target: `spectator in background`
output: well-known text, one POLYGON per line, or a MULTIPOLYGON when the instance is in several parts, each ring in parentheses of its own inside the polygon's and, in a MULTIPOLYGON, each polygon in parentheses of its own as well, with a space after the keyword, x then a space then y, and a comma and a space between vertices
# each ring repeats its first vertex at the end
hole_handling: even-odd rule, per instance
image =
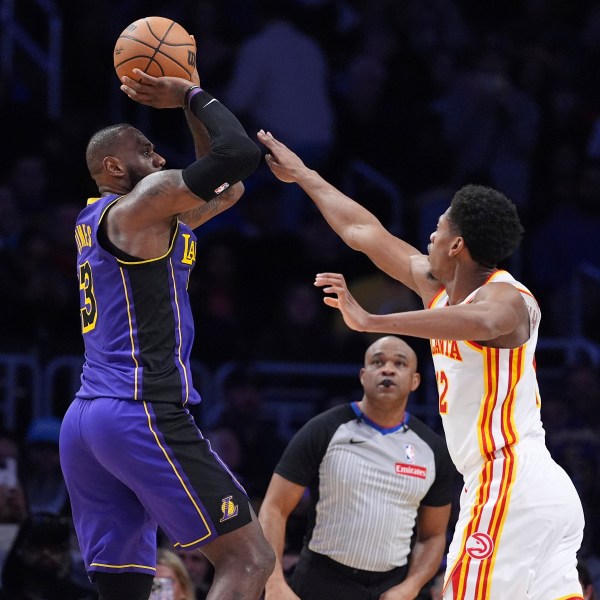
MULTIPOLYGON (((316 41, 298 29, 294 22, 295 11, 300 10, 294 3, 277 0, 261 0, 258 5, 264 22, 260 31, 246 40, 238 51, 232 77, 225 93, 227 104, 234 113, 241 115, 241 120, 249 131, 263 128, 276 132, 278 137, 294 147, 300 156, 316 169, 322 167, 328 159, 334 143, 334 110, 329 88, 329 69, 326 55, 316 41)), ((284 229, 295 229, 303 219, 305 206, 302 197, 289 187, 279 186, 282 197, 276 208, 279 213, 277 220, 284 229)), ((250 190, 252 179, 247 182, 250 190)))
POLYGON ((328 361, 332 355, 332 344, 329 336, 325 336, 322 332, 327 331, 331 316, 323 308, 320 297, 313 286, 307 281, 294 281, 288 285, 283 294, 279 308, 272 318, 273 326, 263 331, 258 337, 253 355, 266 359, 299 362, 309 362, 328 361))
POLYGON ((7 292, 12 301, 10 313, 11 320, 7 322, 7 332, 14 341, 12 351, 30 351, 33 346, 39 355, 55 354, 72 350, 73 346, 70 342, 78 333, 78 324, 76 319, 77 307, 71 297, 77 290, 77 284, 73 280, 72 275, 67 276, 56 261, 55 248, 48 234, 41 229, 28 227, 21 237, 18 252, 14 253, 11 277, 11 289, 7 292), (29 335, 22 335, 26 329, 29 335))
MULTIPOLYGON (((554 209, 556 205, 570 202, 577 192, 576 184, 581 157, 585 155, 585 149, 590 133, 589 110, 584 98, 578 90, 568 73, 549 80, 543 95, 543 120, 534 165, 535 175, 530 214, 533 224, 538 224, 540 213, 546 215, 554 209)), ((559 67, 553 66, 558 71, 559 67)))
POLYGON ((30 223, 36 225, 43 226, 43 219, 48 213, 49 208, 48 195, 48 165, 45 156, 40 154, 26 154, 17 157, 9 177, 9 182, 20 210, 24 211, 30 223))
POLYGON ((221 2, 217 3, 207 0, 192 0, 190 10, 186 11, 185 22, 189 24, 189 30, 194 32, 202 80, 209 81, 213 92, 216 97, 222 97, 223 88, 227 85, 227 77, 230 72, 235 47, 227 30, 230 21, 226 6, 221 2))
POLYGON ((27 504, 24 491, 17 472, 17 460, 13 457, 4 457, 0 459, 0 525, 20 523, 27 516, 27 504))
POLYGON ((243 467, 244 455, 241 442, 237 433, 231 428, 223 424, 207 430, 205 438, 210 442, 211 448, 225 463, 240 483, 247 491, 252 489, 252 482, 245 481, 240 475, 240 471, 243 467))
POLYGON ((68 518, 45 513, 37 513, 29 516, 23 523, 20 528, 2 569, 2 588, 0 592, 0 600, 94 600, 98 597, 92 590, 75 583, 72 576, 73 565, 70 554, 71 526, 68 518))
POLYGON ((587 360, 580 360, 569 366, 564 381, 564 388, 566 404, 579 417, 579 425, 583 428, 594 428, 597 436, 600 432, 600 415, 597 409, 600 404, 600 367, 587 360))
POLYGON ((190 278, 189 292, 198 315, 198 337, 203 341, 193 349, 194 357, 202 361, 211 368, 215 368, 233 356, 239 357, 245 355, 247 340, 242 334, 245 314, 242 309, 245 301, 242 291, 239 248, 241 243, 240 237, 236 235, 222 235, 213 235, 199 248, 198 259, 203 266, 203 272, 196 278, 190 278))
POLYGON ((600 330, 597 317, 597 308, 600 297, 600 286, 585 278, 581 298, 574 299, 572 285, 575 281, 579 268, 586 264, 600 270, 600 256, 596 239, 600 226, 600 159, 586 161, 580 165, 575 192, 564 202, 556 206, 533 230, 527 260, 528 271, 533 282, 532 288, 541 299, 542 304, 550 314, 546 328, 546 335, 582 335, 584 331, 576 328, 583 327, 587 336, 600 342, 600 330), (574 315, 580 315, 580 323, 573 323, 574 315))
POLYGON ((157 553, 157 562, 155 579, 170 579, 173 583, 173 596, 172 600, 196 600, 194 586, 189 573, 179 556, 172 551, 165 548, 158 548, 157 553))
POLYGON ((195 588, 195 596, 196 600, 205 600, 209 591, 214 571, 213 567, 209 560, 199 551, 189 552, 183 550, 178 547, 174 551, 184 564, 190 576, 195 588))
POLYGON ((13 432, 9 430, 0 428, 0 459, 4 460, 10 458, 18 462, 20 455, 20 450, 17 438, 13 432))
POLYGON ((34 513, 41 512, 57 514, 67 514, 69 510, 68 494, 60 465, 59 454, 59 435, 62 421, 56 417, 41 417, 31 421, 25 439, 23 478, 23 482, 30 511, 34 513))
POLYGON ((224 383, 224 410, 213 429, 226 427, 235 433, 241 443, 242 457, 238 472, 244 482, 248 483, 251 488, 247 490, 252 498, 262 498, 266 489, 274 467, 285 446, 285 442, 278 435, 275 422, 270 421, 258 381, 242 368, 229 376, 224 383))
POLYGON ((436 101, 435 106, 441 118, 443 139, 457 156, 455 183, 461 185, 475 176, 483 183, 488 183, 508 195, 522 209, 526 207, 530 198, 531 170, 531 159, 538 138, 541 114, 536 100, 528 91, 517 86, 512 76, 508 59, 499 49, 492 47, 483 49, 475 64, 458 74, 445 94, 436 101))
POLYGON ((18 475, 19 448, 15 436, 7 430, 0 430, 0 567, 4 562, 5 558, 16 536, 20 524, 26 517, 28 512, 24 489, 18 475))

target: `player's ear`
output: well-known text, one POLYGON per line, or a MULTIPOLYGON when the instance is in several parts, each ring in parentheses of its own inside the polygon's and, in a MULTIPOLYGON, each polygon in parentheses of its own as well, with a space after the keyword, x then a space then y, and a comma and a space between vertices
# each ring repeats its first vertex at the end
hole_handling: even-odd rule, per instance
POLYGON ((417 372, 413 374, 411 387, 411 391, 415 391, 419 386, 421 382, 421 378, 420 373, 417 372))
POLYGON ((363 368, 361 368, 359 374, 359 379, 362 387, 363 384, 364 386, 363 378, 364 372, 365 374, 365 369, 363 368))
POLYGON ((452 244, 450 248, 449 254, 450 256, 454 256, 460 252, 465 248, 464 239, 463 237, 459 236, 457 237, 456 237, 452 244))
POLYGON ((108 156, 103 159, 103 165, 105 170, 111 175, 115 177, 120 177, 124 174, 124 170, 122 166, 121 161, 117 158, 112 156, 108 156))

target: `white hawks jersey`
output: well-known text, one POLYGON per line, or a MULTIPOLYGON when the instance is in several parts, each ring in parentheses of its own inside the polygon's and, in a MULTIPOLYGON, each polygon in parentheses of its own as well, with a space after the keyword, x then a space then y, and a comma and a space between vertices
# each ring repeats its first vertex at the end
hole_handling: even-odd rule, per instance
MULTIPOLYGON (((525 439, 543 444, 545 435, 540 416, 540 399, 535 369, 534 355, 537 341, 540 316, 539 306, 532 294, 506 271, 500 270, 493 273, 485 284, 500 282, 510 283, 520 291, 529 311, 530 319, 530 338, 525 344, 513 349, 490 348, 473 341, 445 340, 431 340, 431 347, 439 393, 439 407, 450 455, 459 472, 467 479, 469 474, 478 471, 482 464, 492 459, 505 447, 514 445, 525 439)), ((444 288, 429 304, 432 309, 444 308, 448 303, 448 296, 444 288)), ((462 303, 470 304, 478 290, 474 290, 462 303)))
MULTIPOLYGON (((447 600, 574 600, 582 598, 576 567, 576 554, 582 540, 584 521, 582 507, 574 486, 565 471, 553 461, 545 445, 534 359, 540 316, 539 306, 529 291, 505 271, 496 271, 484 285, 494 282, 508 282, 519 290, 529 310, 530 336, 526 343, 514 349, 489 348, 474 341, 431 340, 431 346, 440 396, 440 410, 450 456, 466 482, 460 495, 460 510, 448 553, 443 598, 447 600)), ((444 289, 431 301, 430 308, 443 309, 449 302, 444 289)), ((477 289, 463 301, 471 303, 477 289)))

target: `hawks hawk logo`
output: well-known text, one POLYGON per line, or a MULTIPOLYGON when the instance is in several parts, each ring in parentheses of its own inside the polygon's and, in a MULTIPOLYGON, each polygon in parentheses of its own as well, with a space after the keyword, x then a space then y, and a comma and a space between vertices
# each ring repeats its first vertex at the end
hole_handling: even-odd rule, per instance
POLYGON ((470 536, 467 540, 465 548, 470 557, 474 559, 481 560, 489 557, 493 553, 494 543, 492 539, 488 534, 481 532, 476 532, 470 536))
POLYGON ((234 517, 238 515, 238 505, 235 504, 232 499, 232 496, 229 496, 222 499, 221 504, 221 508, 223 515, 219 522, 223 522, 234 517))

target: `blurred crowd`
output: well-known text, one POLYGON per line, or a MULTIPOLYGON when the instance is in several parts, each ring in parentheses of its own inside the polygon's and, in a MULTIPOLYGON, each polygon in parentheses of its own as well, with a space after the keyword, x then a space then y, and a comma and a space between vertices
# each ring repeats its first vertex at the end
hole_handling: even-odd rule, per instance
MULTIPOLYGON (((43 75, 24 52, 16 52, 11 76, 0 79, 3 155, 0 169, 0 353, 32 353, 41 360, 82 351, 72 225, 85 200, 96 193, 85 167, 84 150, 91 133, 112 122, 129 121, 144 131, 174 168, 189 164, 193 150, 181 111, 154 111, 136 106, 119 92, 111 56, 117 35, 133 20, 152 14, 174 18, 196 37, 201 84, 236 113, 251 134, 261 128, 272 132, 336 185, 370 209, 393 230, 424 251, 439 214, 445 210, 455 189, 467 182, 493 185, 515 200, 526 229, 525 246, 507 267, 530 287, 542 306, 541 338, 583 336, 600 345, 600 257, 596 239, 600 221, 600 3, 592 0, 332 0, 177 0, 101 0, 76 2, 55 0, 63 17, 62 108, 59 118, 48 118, 43 75)), ((213 371, 227 361, 270 360, 352 363, 360 366, 367 337, 347 330, 311 283, 317 271, 344 272, 357 299, 373 313, 418 309, 415 298, 341 243, 298 188, 277 182, 263 164, 246 182, 246 194, 233 209, 197 231, 199 241, 196 271, 189 284, 197 325, 195 357, 213 371)), ((68 503, 56 452, 57 419, 31 423, 26 433, 4 431, 0 437, 0 457, 5 463, 0 489, 1 554, 41 573, 54 561, 68 589, 47 598, 87 598, 92 593, 80 569, 68 524, 68 503), (17 550, 40 537, 30 533, 39 522, 52 533, 47 557, 30 567, 37 551, 17 550), (72 558, 72 563, 59 562, 59 550, 72 558)), ((600 581, 600 416, 600 371, 595 361, 576 358, 547 377, 541 376, 543 419, 552 453, 575 481, 586 510, 586 537, 580 556, 595 583, 600 581)), ((278 439, 253 378, 241 377, 229 386, 228 408, 207 434, 258 503, 287 439, 278 439)), ((41 45, 48 39, 36 0, 16 2, 15 13, 41 45)), ((211 568, 195 555, 183 557, 197 588, 206 588, 211 568)), ((177 558, 167 557, 164 568, 179 569, 177 558)), ((429 361, 426 344, 418 345, 421 361, 429 361)), ((2 576, 5 590, 17 584, 2 576)), ((290 548, 298 547, 291 526, 290 548)))

